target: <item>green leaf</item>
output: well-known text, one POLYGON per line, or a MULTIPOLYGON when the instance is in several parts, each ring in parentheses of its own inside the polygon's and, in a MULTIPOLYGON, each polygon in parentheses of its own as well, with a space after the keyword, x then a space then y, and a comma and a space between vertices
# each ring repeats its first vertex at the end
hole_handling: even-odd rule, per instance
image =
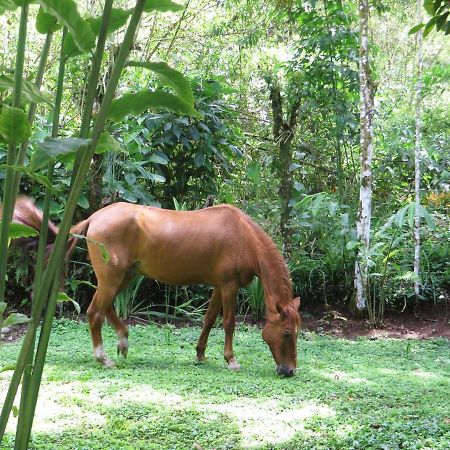
POLYGON ((86 195, 87 194, 81 194, 77 201, 78 206, 79 206, 84 209, 88 209, 89 207, 89 201, 86 195))
POLYGON ((7 365, 6 365, 0 368, 0 373, 8 371, 12 371, 15 370, 15 365, 11 364, 7 365))
POLYGON ((169 161, 168 160, 167 156, 163 157, 162 155, 156 154, 152 154, 147 160, 154 163, 158 164, 167 165, 169 161))
POLYGON ((95 151, 96 154, 101 154, 110 151, 119 152, 123 152, 124 150, 120 145, 118 141, 108 132, 105 131, 100 134, 99 140, 96 146, 95 151))
POLYGON ((180 5, 169 0, 147 0, 144 6, 144 12, 148 12, 147 13, 155 11, 164 12, 175 12, 183 10, 184 6, 180 5))
POLYGON ((36 29, 39 33, 43 34, 52 33, 58 30, 62 26, 58 22, 56 17, 52 15, 45 12, 41 5, 39 9, 36 19, 36 29))
POLYGON ((15 2, 14 0, 0 0, 0 14, 4 14, 7 11, 12 11, 16 10, 18 6, 15 2))
MULTIPOLYGON (((125 25, 127 21, 129 16, 133 12, 132 8, 127 10, 119 8, 112 8, 110 20, 108 26, 108 34, 113 32, 125 25)), ((74 37, 70 31, 65 38, 64 47, 64 52, 68 57, 72 57, 84 53, 77 46, 75 42, 74 37)), ((99 35, 102 20, 101 16, 97 17, 90 17, 86 19, 89 24, 94 35, 97 36, 99 35)))
POLYGON ((0 302, 0 317, 3 314, 6 309, 7 305, 5 302, 0 302))
POLYGON ((423 23, 421 23, 416 25, 409 30, 408 35, 411 35, 416 33, 426 25, 423 23))
POLYGON ((261 180, 261 167, 260 163, 255 161, 250 164, 247 169, 247 175, 248 177, 252 182, 255 186, 259 185, 261 180))
POLYGON ((12 408, 12 413, 14 418, 17 418, 19 414, 19 409, 18 407, 14 405, 12 408))
POLYGON ((434 1, 435 0, 424 0, 423 4, 424 8, 429 15, 432 16, 433 16, 435 12, 434 1))
POLYGON ((76 310, 78 315, 80 314, 81 310, 80 305, 76 301, 69 297, 66 293, 62 292, 58 292, 56 298, 57 303, 71 302, 74 306, 76 310))
POLYGON ((430 214, 422 205, 418 205, 417 208, 417 212, 419 216, 420 217, 424 218, 426 222, 428 227, 433 230, 434 228, 435 230, 435 223, 433 218, 430 214))
POLYGON ((193 105, 186 102, 175 95, 159 91, 155 92, 141 91, 133 94, 125 94, 120 98, 113 101, 109 113, 109 117, 114 121, 119 121, 129 114, 133 114, 137 115, 151 109, 166 109, 181 115, 187 115, 201 119, 202 115, 194 109, 193 105))
MULTIPOLYGON (((21 106, 31 103, 40 103, 44 102, 51 106, 52 104, 49 96, 41 91, 32 83, 26 80, 22 80, 22 85, 20 101, 21 106)), ((10 90, 11 92, 14 88, 14 82, 13 78, 3 74, 4 75, 0 75, 0 91, 10 90)))
POLYGON ((25 112, 20 109, 8 106, 4 106, 0 114, 0 135, 6 143, 19 143, 27 141, 31 134, 31 126, 25 113, 25 112))
POLYGON ((23 237, 28 237, 35 236, 39 234, 35 229, 29 226, 17 223, 11 223, 9 226, 9 232, 8 234, 10 239, 15 239, 23 237))
POLYGON ((78 11, 76 3, 74 0, 38 0, 38 2, 42 7, 46 13, 55 16, 59 22, 65 25, 72 35, 75 44, 81 52, 87 52, 95 46, 95 38, 90 25, 87 21, 83 20, 78 11))
POLYGON ((84 240, 89 243, 92 243, 98 245, 102 255, 102 258, 105 264, 109 262, 109 254, 104 244, 92 239, 90 239, 85 236, 71 233, 71 235, 77 238, 78 239, 84 240))
POLYGON ((80 149, 81 147, 89 145, 91 139, 71 138, 58 138, 46 137, 44 140, 37 143, 38 149, 33 155, 31 161, 31 168, 37 169, 45 166, 53 159, 66 155, 74 153, 80 149))
POLYGON ((353 250, 361 245, 359 241, 349 241, 348 243, 347 241, 346 248, 348 250, 353 250))
POLYGON ((189 103, 194 103, 194 98, 190 82, 183 74, 167 65, 165 62, 151 63, 153 62, 136 62, 132 61, 127 63, 127 66, 136 67, 140 67, 148 69, 156 73, 160 80, 164 85, 173 88, 179 97, 189 103))
POLYGON ((11 313, 4 321, 3 326, 5 327, 12 326, 24 323, 28 323, 31 319, 26 316, 26 315, 19 313, 11 313))

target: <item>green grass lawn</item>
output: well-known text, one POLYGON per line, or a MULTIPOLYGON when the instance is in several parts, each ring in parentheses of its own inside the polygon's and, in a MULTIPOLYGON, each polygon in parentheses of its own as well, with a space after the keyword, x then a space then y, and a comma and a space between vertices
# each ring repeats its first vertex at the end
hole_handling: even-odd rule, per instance
MULTIPOLYGON (((223 335, 221 328, 212 331, 205 364, 197 364, 194 359, 198 328, 171 329, 154 326, 135 326, 130 329, 130 348, 128 360, 118 362, 118 368, 111 370, 104 369, 93 362, 89 332, 86 324, 63 320, 55 323, 41 389, 31 447, 35 449, 233 449, 450 449, 450 342, 444 339, 418 340, 369 339, 345 340, 305 333, 299 340, 299 368, 296 376, 287 380, 275 374, 274 363, 258 329, 241 325, 236 332, 235 350, 242 368, 240 372, 227 371, 222 357, 223 335)), ((20 346, 16 343, 0 346, 0 366, 13 362, 20 346)), ((115 354, 116 339, 112 330, 104 327, 105 346, 111 356, 115 354)), ((2 450, 11 447, 16 420, 11 418, 2 450)), ((4 397, 11 373, 2 373, 0 377, 0 403, 4 397)))

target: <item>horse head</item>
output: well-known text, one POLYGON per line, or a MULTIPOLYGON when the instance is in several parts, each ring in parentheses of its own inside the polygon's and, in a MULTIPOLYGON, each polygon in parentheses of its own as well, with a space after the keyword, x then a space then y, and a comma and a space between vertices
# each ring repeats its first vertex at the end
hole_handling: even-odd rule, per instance
POLYGON ((278 375, 290 377, 294 375, 297 365, 297 337, 301 321, 298 311, 300 304, 300 298, 296 297, 290 304, 282 305, 276 302, 276 315, 268 318, 262 334, 264 340, 269 347, 277 365, 276 370, 278 375))

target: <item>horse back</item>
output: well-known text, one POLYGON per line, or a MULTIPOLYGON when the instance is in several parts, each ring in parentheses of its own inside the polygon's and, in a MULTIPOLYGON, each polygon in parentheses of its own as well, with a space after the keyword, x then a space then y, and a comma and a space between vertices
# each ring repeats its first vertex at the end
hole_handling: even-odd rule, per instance
MULTIPOLYGON (((171 284, 192 284, 203 283, 217 286, 229 283, 235 283, 241 286, 249 283, 255 272, 255 259, 253 251, 254 235, 246 215, 236 208, 226 205, 221 205, 197 211, 175 211, 124 203, 117 203, 95 213, 90 219, 90 225, 87 235, 88 239, 102 243, 108 252, 111 266, 134 267, 140 272, 154 279, 171 284)), ((89 251, 95 267, 91 252, 99 253, 99 249, 90 244, 89 251)))

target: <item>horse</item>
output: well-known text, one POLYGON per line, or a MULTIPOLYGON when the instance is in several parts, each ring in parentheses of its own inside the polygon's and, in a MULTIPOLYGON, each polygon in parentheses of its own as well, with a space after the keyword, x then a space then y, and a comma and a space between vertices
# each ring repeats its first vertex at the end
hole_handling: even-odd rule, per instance
MULTIPOLYGON (((102 208, 71 228, 67 254, 71 252, 79 235, 86 237, 89 256, 97 279, 97 288, 87 311, 95 360, 107 368, 116 366, 104 350, 101 330, 105 319, 115 328, 118 338, 117 351, 126 358, 128 351, 128 329, 113 309, 113 299, 138 273, 163 283, 179 285, 205 284, 213 287, 212 293, 196 348, 197 361, 204 361, 209 333, 222 309, 225 336, 224 357, 230 370, 236 370, 240 368, 233 350, 233 337, 235 326, 236 297, 240 288, 248 285, 256 275, 263 286, 266 314, 266 322, 261 335, 272 353, 278 375, 292 377, 297 367, 297 337, 301 322, 299 313, 300 297, 293 298, 291 281, 286 263, 272 239, 245 213, 232 205, 219 205, 193 211, 176 211, 141 205, 119 202, 102 208), (106 248, 108 260, 104 258, 106 248)), ((16 203, 15 218, 21 217, 23 222, 36 228, 42 215, 29 199, 21 197, 16 203)), ((50 223, 49 236, 57 232, 57 226, 50 223)))

